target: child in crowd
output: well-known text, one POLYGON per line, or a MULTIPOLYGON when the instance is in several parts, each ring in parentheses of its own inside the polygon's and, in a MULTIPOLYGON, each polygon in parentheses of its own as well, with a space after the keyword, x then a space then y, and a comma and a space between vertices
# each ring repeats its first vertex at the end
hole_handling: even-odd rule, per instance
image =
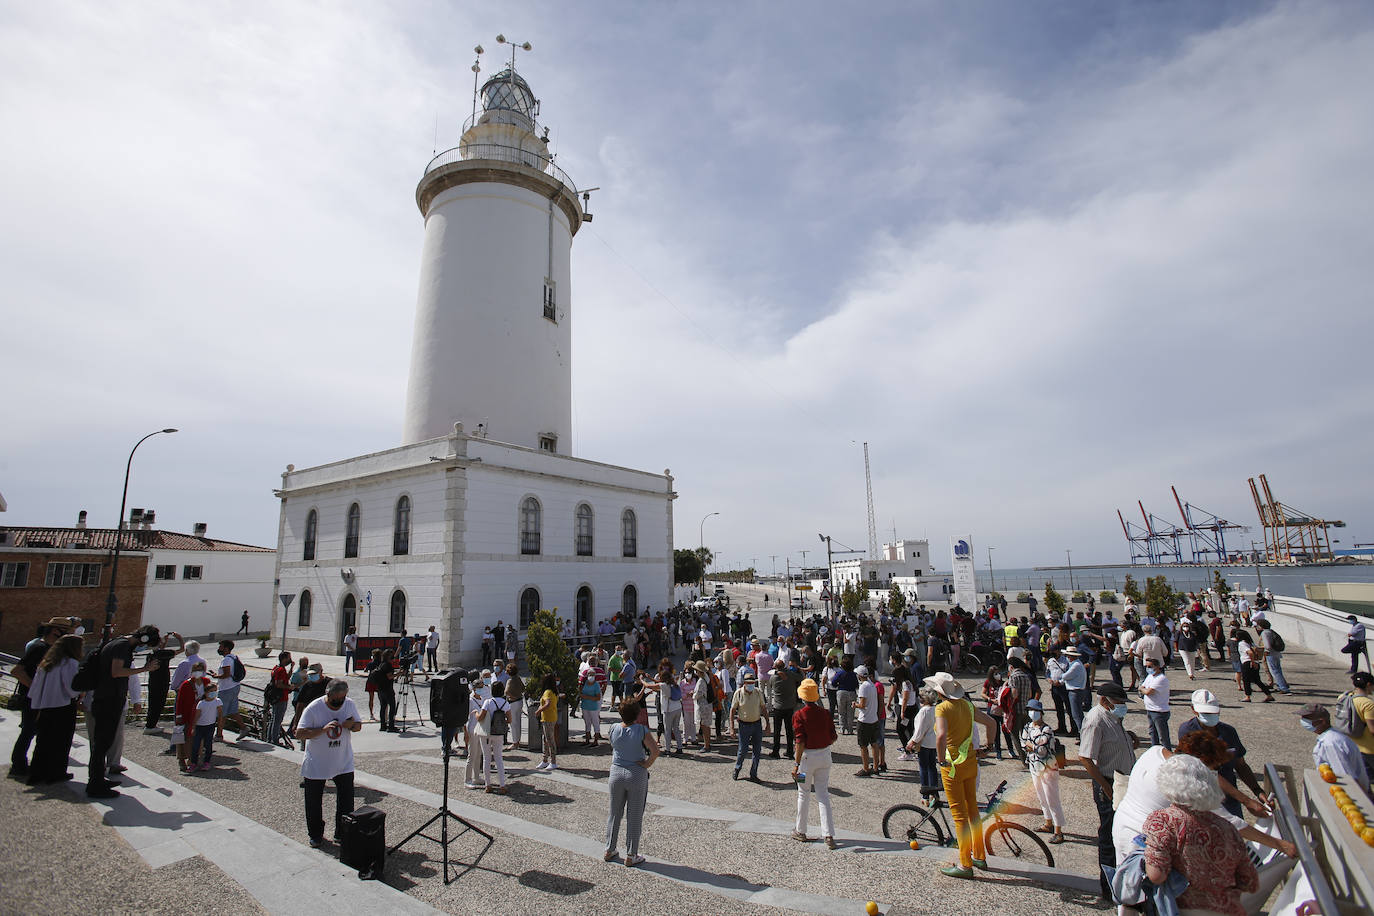
POLYGON ((215 737, 222 741, 224 717, 222 701, 217 698, 218 689, 213 682, 204 688, 203 696, 196 706, 195 728, 190 757, 190 766, 187 772, 200 771, 209 771, 215 737), (203 746, 205 750, 203 761, 199 752, 203 746))

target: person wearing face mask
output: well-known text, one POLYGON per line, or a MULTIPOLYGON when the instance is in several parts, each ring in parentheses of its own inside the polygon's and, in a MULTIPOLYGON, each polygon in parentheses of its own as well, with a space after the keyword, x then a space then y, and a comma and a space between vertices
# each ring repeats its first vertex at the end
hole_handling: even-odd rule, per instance
POLYGON ((1113 782, 1117 774, 1128 775, 1135 763, 1134 740, 1126 731, 1123 722, 1127 709, 1127 695, 1124 688, 1109 680, 1097 687, 1098 701, 1082 719, 1078 760, 1092 780, 1092 795, 1099 815, 1098 844, 1099 879, 1101 895, 1106 902, 1113 899, 1107 880, 1101 872, 1101 867, 1118 865, 1112 836, 1114 812, 1113 803, 1113 782))
POLYGON ((486 788, 484 769, 486 751, 486 732, 478 728, 478 716, 483 704, 490 695, 491 671, 487 669, 480 671, 470 671, 469 713, 465 728, 465 743, 469 750, 468 761, 465 774, 464 787, 471 790, 486 788), (484 778, 479 783, 479 776, 484 778))
POLYGON ((318 848, 324 844, 324 824, 322 804, 325 781, 334 781, 336 797, 335 827, 334 836, 337 842, 343 816, 354 810, 354 767, 351 734, 360 731, 362 726, 357 708, 348 695, 348 683, 341 679, 332 679, 327 683, 325 695, 312 701, 303 713, 297 731, 298 737, 306 743, 301 772, 305 787, 305 806, 307 830, 311 848, 318 848))
POLYGON ((1331 727, 1330 714, 1326 706, 1318 704, 1308 704, 1298 710, 1301 727, 1316 734, 1317 739, 1312 751, 1314 766, 1319 768, 1323 765, 1329 766, 1338 777, 1354 779, 1367 793, 1371 787, 1358 746, 1348 736, 1331 727))
POLYGON ((234 678, 235 663, 238 659, 234 652, 234 642, 226 639, 221 641, 218 646, 218 652, 221 657, 218 673, 214 675, 218 681, 219 698, 223 706, 225 718, 233 720, 236 726, 235 743, 245 737, 245 729, 239 709, 239 694, 241 682, 234 678))
POLYGON ((1053 834, 1050 844, 1064 843, 1063 829, 1066 822, 1061 802, 1059 786, 1059 757, 1057 751, 1062 750, 1051 726, 1043 720, 1044 710, 1040 700, 1032 699, 1026 703, 1027 720, 1020 732, 1020 740, 1042 810, 1044 822, 1039 832, 1053 834))
POLYGON ((1215 695, 1210 690, 1200 689, 1191 694, 1191 705, 1195 716, 1179 725, 1178 736, 1180 742, 1190 733, 1201 730, 1226 742, 1231 756, 1230 761, 1219 767, 1218 772, 1221 788, 1226 796, 1222 807, 1239 818, 1246 809, 1257 817, 1269 816, 1270 811, 1266 801, 1266 796, 1253 771, 1245 760, 1246 748, 1234 727, 1221 720, 1221 707, 1215 695), (1238 789, 1242 782, 1254 795, 1253 799, 1238 789))
POLYGON ((224 741, 223 730, 224 719, 223 702, 217 697, 218 689, 217 684, 211 683, 205 687, 203 695, 196 705, 194 735, 192 741, 189 766, 184 772, 209 771, 215 739, 224 741), (204 748, 203 760, 200 751, 204 748))
POLYGON ((761 755, 763 702, 762 695, 758 688, 757 675, 748 670, 743 676, 742 686, 733 693, 730 709, 731 736, 738 739, 736 760, 732 777, 738 780, 747 748, 751 753, 751 767, 749 780, 759 782, 758 769, 761 755))
POLYGON ((171 740, 177 756, 180 772, 190 772, 192 768, 189 756, 189 750, 195 729, 197 704, 210 680, 206 677, 207 667, 206 663, 202 658, 191 665, 187 674, 178 686, 174 706, 174 721, 171 740))
POLYGON ((1171 750, 1173 746, 1170 736, 1169 720, 1170 684, 1161 661, 1151 656, 1145 659, 1146 674, 1141 683, 1139 692, 1143 700, 1148 721, 1151 740, 1151 746, 1161 746, 1171 750))

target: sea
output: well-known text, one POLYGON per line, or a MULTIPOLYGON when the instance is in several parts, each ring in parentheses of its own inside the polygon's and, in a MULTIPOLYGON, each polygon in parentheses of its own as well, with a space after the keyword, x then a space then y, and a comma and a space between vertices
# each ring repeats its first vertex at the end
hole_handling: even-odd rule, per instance
POLYGON ((1211 584, 1213 573, 1220 570, 1231 587, 1251 591, 1258 585, 1269 588, 1277 595, 1305 597, 1304 585, 1309 583, 1374 582, 1374 564, 1326 566, 1181 566, 1097 566, 1076 567, 1071 571, 1065 567, 993 569, 991 573, 985 568, 977 570, 977 587, 980 593, 995 590, 1011 597, 1021 591, 1041 591, 1047 581, 1060 591, 1082 590, 1094 593, 1105 590, 1120 591, 1128 574, 1134 578, 1143 593, 1147 577, 1166 575, 1175 590, 1196 591, 1211 584))

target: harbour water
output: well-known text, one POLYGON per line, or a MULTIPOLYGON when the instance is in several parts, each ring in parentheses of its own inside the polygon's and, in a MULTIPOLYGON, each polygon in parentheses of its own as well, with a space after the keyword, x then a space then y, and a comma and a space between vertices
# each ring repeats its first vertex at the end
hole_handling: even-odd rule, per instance
POLYGON ((1079 589, 1095 594, 1103 590, 1120 591, 1128 574, 1134 577, 1143 593, 1147 577, 1166 575, 1175 589, 1185 591, 1200 589, 1211 583, 1213 573, 1219 569, 1231 587, 1253 590, 1260 582, 1276 594, 1303 597, 1305 583, 1374 582, 1374 565, 1348 565, 1307 567, 1223 566, 1092 566, 1070 571, 1066 568, 1029 568, 993 569, 990 576, 986 566, 977 572, 977 586, 980 592, 996 590, 1011 597, 1021 591, 1041 591, 1047 581, 1060 591, 1079 589))

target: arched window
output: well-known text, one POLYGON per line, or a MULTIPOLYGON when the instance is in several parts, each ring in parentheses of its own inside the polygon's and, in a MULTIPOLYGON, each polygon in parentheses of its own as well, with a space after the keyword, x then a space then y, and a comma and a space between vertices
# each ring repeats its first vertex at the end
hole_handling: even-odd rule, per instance
POLYGON ((541 508, 538 500, 531 496, 526 498, 521 505, 520 516, 520 551, 522 555, 541 555, 541 508))
POLYGON ((316 559, 316 547, 318 520, 316 509, 311 509, 308 514, 305 525, 304 539, 303 560, 309 561, 316 559))
POLYGON ((622 556, 629 558, 637 557, 637 519, 633 510, 626 508, 622 514, 622 556))
POLYGON ((390 602, 389 632, 404 634, 405 630, 406 607, 407 603, 405 593, 399 589, 393 592, 390 602))
POLYGON ((577 556, 593 556, 593 515, 591 507, 586 502, 578 505, 576 510, 575 551, 577 556))
POLYGON ((538 590, 532 587, 528 587, 521 592, 518 611, 519 628, 524 631, 530 627, 535 620, 535 616, 540 607, 540 594, 538 590))
POLYGON ((632 619, 636 616, 638 600, 637 595, 637 587, 633 584, 627 584, 624 589, 622 599, 622 612, 627 616, 632 619))
POLYGON ((311 624, 311 615, 313 604, 311 592, 307 589, 302 591, 299 597, 298 614, 298 628, 308 628, 311 624))
POLYGON ((594 616, 593 596, 590 587, 584 585, 577 590, 575 598, 575 611, 577 621, 586 626, 587 632, 592 632, 592 627, 594 616))
POLYGON ((349 508, 347 518, 344 557, 349 558, 354 558, 358 557, 360 534, 360 506, 356 503, 352 503, 349 508))
POLYGON ((407 555, 409 551, 411 520, 411 504, 408 496, 402 495, 396 503, 393 542, 393 555, 402 556, 407 555))

